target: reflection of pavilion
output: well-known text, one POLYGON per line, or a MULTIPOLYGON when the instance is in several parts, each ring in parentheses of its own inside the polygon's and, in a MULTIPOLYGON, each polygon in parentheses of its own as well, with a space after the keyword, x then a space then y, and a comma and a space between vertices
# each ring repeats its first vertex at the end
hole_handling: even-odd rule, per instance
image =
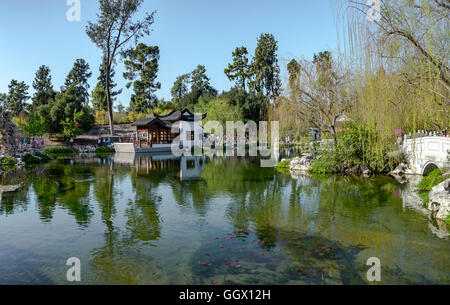
POLYGON ((151 172, 162 172, 160 171, 172 172, 179 171, 180 180, 185 180, 198 179, 205 168, 205 156, 184 156, 178 157, 171 154, 144 154, 116 153, 114 157, 114 163, 119 164, 126 164, 135 167, 138 174, 147 175, 151 174, 151 172))
POLYGON ((199 178, 201 173, 204 171, 205 167, 205 157, 201 156, 183 156, 180 160, 180 180, 186 180, 195 179, 199 178))

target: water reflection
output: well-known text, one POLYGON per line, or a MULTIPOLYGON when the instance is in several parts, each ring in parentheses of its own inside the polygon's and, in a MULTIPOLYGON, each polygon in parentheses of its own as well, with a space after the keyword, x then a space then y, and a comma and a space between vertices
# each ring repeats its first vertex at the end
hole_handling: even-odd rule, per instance
POLYGON ((179 177, 181 181, 186 180, 199 179, 201 174, 205 168, 206 157, 202 156, 182 156, 178 157, 171 154, 141 154, 117 153, 114 157, 114 162, 116 163, 134 166, 139 175, 148 175, 152 172, 155 172, 179 170, 179 177))
POLYGON ((207 284, 214 280, 225 284, 229 281, 244 284, 365 284, 366 258, 376 256, 382 260, 384 283, 448 283, 448 254, 450 249, 447 237, 439 238, 430 231, 428 218, 405 205, 404 187, 390 177, 381 176, 365 179, 348 176, 324 176, 292 178, 271 168, 261 168, 259 159, 239 158, 174 157, 169 155, 117 154, 109 157, 79 156, 58 160, 40 168, 26 179, 27 188, 18 193, 3 196, 0 206, 0 232, 8 232, 0 235, 0 261, 6 261, 16 251, 21 251, 20 260, 6 267, 0 264, 0 282, 12 283, 24 281, 19 274, 24 274, 21 262, 26 262, 30 270, 39 270, 39 277, 47 282, 64 283, 65 266, 55 267, 55 262, 76 255, 86 262, 85 283, 174 284, 207 284), (33 257, 37 257, 48 267, 43 271, 34 265, 33 257))

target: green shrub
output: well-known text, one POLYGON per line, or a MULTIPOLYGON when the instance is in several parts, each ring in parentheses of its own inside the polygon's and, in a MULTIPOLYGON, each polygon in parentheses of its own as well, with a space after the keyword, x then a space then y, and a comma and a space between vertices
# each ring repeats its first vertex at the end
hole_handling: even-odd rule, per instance
POLYGON ((79 124, 79 128, 84 131, 89 131, 95 123, 95 118, 94 114, 92 110, 89 106, 83 106, 83 108, 78 112, 74 113, 74 122, 78 122, 79 124))
POLYGON ((113 153, 115 152, 114 148, 112 148, 107 146, 104 146, 96 148, 95 153, 113 153))
POLYGON ((52 160, 52 157, 48 154, 44 152, 45 153, 36 153, 36 157, 37 156, 41 159, 43 163, 46 163, 52 160))
POLYGON ((335 173, 339 171, 339 162, 338 162, 333 154, 329 152, 326 152, 321 154, 320 158, 313 160, 310 170, 311 172, 316 173, 322 174, 329 173, 335 173))
POLYGON ((29 154, 24 155, 23 160, 27 165, 31 165, 35 164, 46 163, 50 161, 51 159, 51 157, 45 153, 41 154, 42 153, 36 153, 35 155, 29 154))
POLYGON ((77 152, 75 148, 73 147, 65 147, 52 146, 44 148, 44 151, 48 154, 68 154, 75 153, 77 152))
POLYGON ((285 159, 287 160, 283 160, 279 162, 276 166, 276 168, 290 168, 290 161, 291 163, 292 159, 285 159))
POLYGON ((435 186, 443 182, 448 176, 446 175, 442 175, 442 171, 439 169, 435 169, 435 170, 431 172, 428 176, 424 177, 418 185, 418 188, 423 191, 429 191, 435 186))
POLYGON ((61 139, 67 140, 72 138, 76 138, 80 133, 81 135, 82 130, 79 123, 69 118, 66 118, 66 120, 61 122, 62 127, 63 125, 63 130, 59 135, 61 139))
POLYGON ((17 160, 14 158, 10 157, 6 157, 2 159, 1 164, 3 166, 15 166, 17 164, 17 160))
POLYGON ((346 124, 342 131, 338 135, 337 143, 318 152, 320 157, 313 161, 311 169, 312 173, 335 173, 341 171, 341 167, 345 162, 347 168, 362 165, 367 165, 370 170, 375 173, 381 172, 387 168, 393 168, 400 163, 403 158, 402 154, 388 154, 388 147, 383 147, 376 149, 371 145, 372 141, 376 141, 376 134, 372 131, 365 127, 352 122, 346 124), (379 155, 383 155, 382 159, 379 155), (379 152, 381 148, 382 153, 379 152))
POLYGON ((34 155, 30 154, 26 154, 25 156, 24 154, 23 160, 27 165, 38 164, 42 162, 42 159, 34 155))
POLYGON ((290 172, 290 162, 292 161, 292 157, 291 159, 287 159, 279 162, 275 167, 276 170, 280 172, 285 174, 289 174, 290 172))

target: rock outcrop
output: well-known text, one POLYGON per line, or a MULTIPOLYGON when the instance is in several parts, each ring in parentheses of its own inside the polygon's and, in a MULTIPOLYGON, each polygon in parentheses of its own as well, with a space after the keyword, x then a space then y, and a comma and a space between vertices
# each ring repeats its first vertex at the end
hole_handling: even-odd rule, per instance
POLYGON ((0 118, 0 139, 1 153, 4 155, 10 155, 15 152, 16 140, 17 136, 16 135, 18 129, 14 122, 12 122, 13 112, 6 110, 1 113, 0 118))
POLYGON ((371 172, 368 166, 364 164, 356 165, 352 164, 348 162, 343 162, 340 166, 339 171, 342 173, 350 175, 359 175, 361 174, 365 176, 369 176, 371 173, 371 172))
POLYGON ((394 170, 389 173, 392 176, 397 176, 410 175, 414 175, 415 173, 407 164, 403 163, 399 164, 394 170))
POLYGON ((450 177, 440 184, 436 186, 430 191, 429 196, 429 200, 428 208, 432 213, 435 218, 439 219, 446 220, 450 213, 450 177))
POLYGON ((290 171, 295 173, 296 172, 307 172, 310 168, 312 163, 313 155, 311 154, 303 154, 302 156, 294 158, 290 163, 290 171))

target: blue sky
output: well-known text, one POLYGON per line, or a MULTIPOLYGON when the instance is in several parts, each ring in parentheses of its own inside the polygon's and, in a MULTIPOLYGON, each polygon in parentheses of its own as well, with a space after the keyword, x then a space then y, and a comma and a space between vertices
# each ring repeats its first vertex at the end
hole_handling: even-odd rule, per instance
MULTIPOLYGON (((244 45, 253 53, 259 35, 266 32, 274 34, 279 44, 278 54, 283 69, 282 76, 286 77, 284 66, 293 57, 311 58, 313 54, 322 50, 333 50, 337 49, 336 4, 333 0, 202 0, 145 0, 141 11, 157 10, 152 34, 141 41, 147 44, 159 46, 161 57, 158 78, 163 87, 157 93, 159 98, 170 99, 170 89, 177 76, 191 71, 199 64, 205 65, 213 86, 220 91, 229 89, 232 84, 226 77, 223 71, 231 60, 233 50, 238 46, 244 45)), ((32 81, 39 66, 45 64, 51 68, 54 88, 58 91, 76 58, 84 58, 90 65, 93 75, 90 80, 92 90, 96 84, 101 56, 100 50, 93 44, 85 33, 86 21, 94 21, 98 8, 98 2, 94 0, 81 0, 81 22, 69 22, 66 18, 68 7, 65 0, 0 0, 0 92, 6 93, 9 82, 13 79, 26 82, 30 87, 30 93, 33 94, 32 81)), ((120 88, 126 84, 122 77, 123 64, 119 60, 115 80, 120 88)), ((117 100, 127 107, 131 91, 125 88, 117 100)))

